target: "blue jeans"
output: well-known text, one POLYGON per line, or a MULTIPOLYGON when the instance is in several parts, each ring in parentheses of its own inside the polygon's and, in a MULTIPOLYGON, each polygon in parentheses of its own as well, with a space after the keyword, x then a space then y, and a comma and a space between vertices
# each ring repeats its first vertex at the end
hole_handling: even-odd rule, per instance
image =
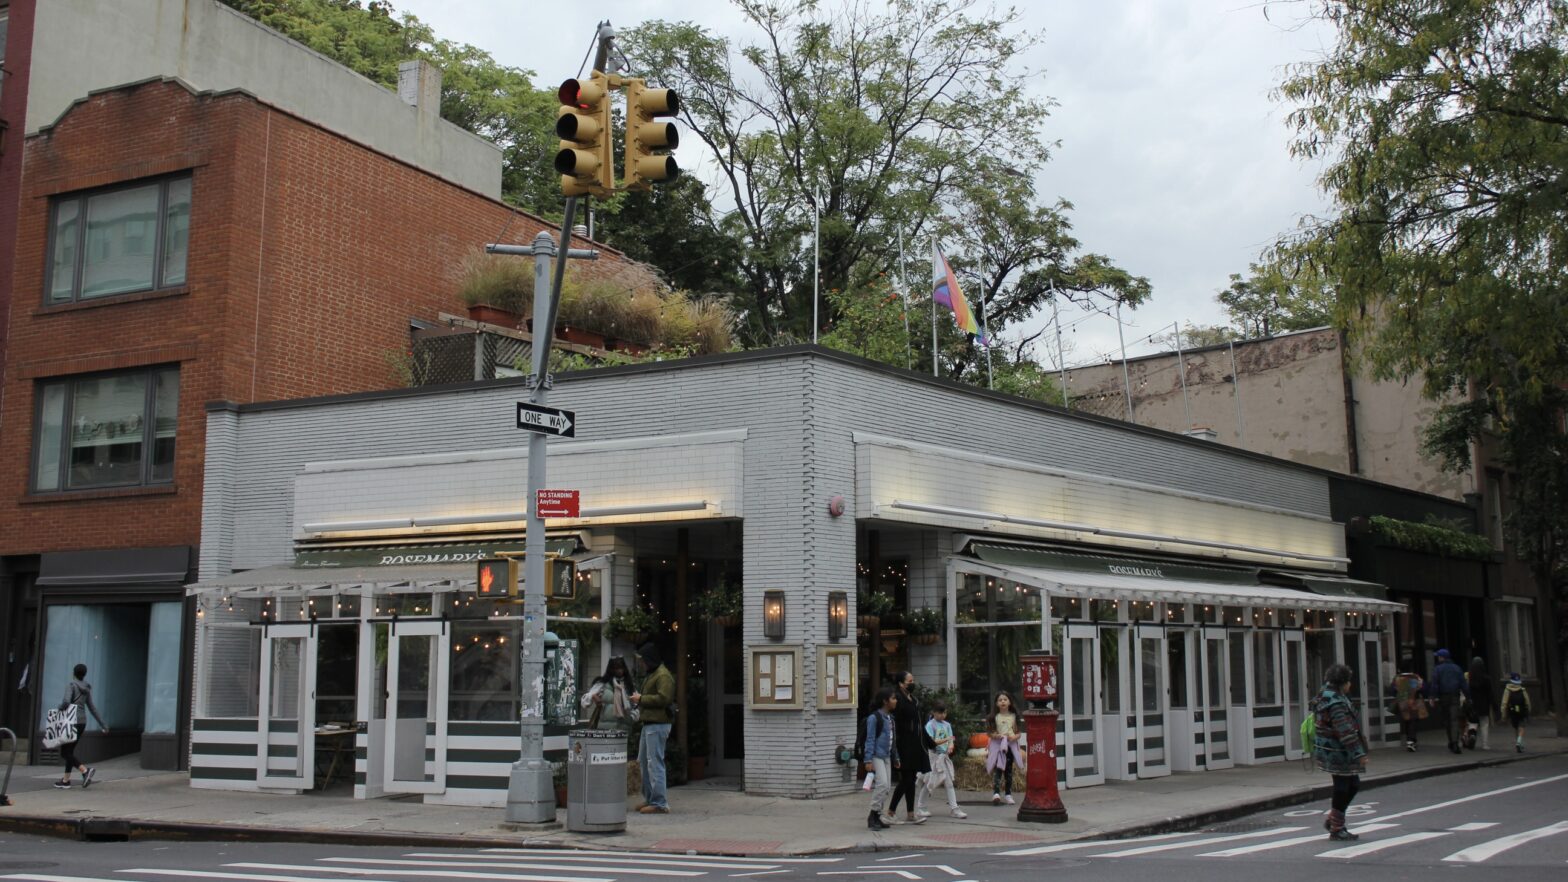
POLYGON ((670 723, 644 723, 641 729, 638 758, 641 773, 642 793, 646 804, 660 808, 667 808, 665 752, 666 744, 671 728, 670 723))

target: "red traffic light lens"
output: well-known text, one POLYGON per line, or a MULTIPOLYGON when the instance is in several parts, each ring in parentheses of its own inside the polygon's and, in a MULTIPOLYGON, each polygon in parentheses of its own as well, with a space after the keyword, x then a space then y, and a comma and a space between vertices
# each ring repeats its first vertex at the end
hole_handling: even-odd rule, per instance
POLYGON ((577 79, 573 78, 564 81, 558 89, 558 100, 562 105, 575 106, 581 106, 579 102, 580 90, 580 84, 577 79))

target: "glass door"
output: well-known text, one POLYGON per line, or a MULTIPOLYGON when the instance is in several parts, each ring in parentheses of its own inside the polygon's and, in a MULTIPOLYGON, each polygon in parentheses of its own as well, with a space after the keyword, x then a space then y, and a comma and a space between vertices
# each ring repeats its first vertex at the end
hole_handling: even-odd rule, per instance
POLYGON ((1063 718, 1061 755, 1065 758, 1068 787, 1102 784, 1105 779, 1100 747, 1100 707, 1101 655, 1098 629, 1092 625, 1069 625, 1065 627, 1063 653, 1065 694, 1062 699, 1063 718))
POLYGON ((316 646, 315 627, 311 624, 275 624, 266 627, 263 634, 259 689, 262 700, 258 720, 262 757, 257 769, 257 781, 260 786, 310 790, 314 785, 314 688, 316 673, 316 646))
POLYGON ((742 649, 744 642, 739 624, 725 626, 710 620, 708 627, 707 677, 708 699, 708 724, 712 747, 709 770, 713 777, 742 777, 744 770, 744 706, 745 702, 742 649))
POLYGON ((385 748, 383 759, 384 791, 391 793, 439 793, 445 790, 445 768, 450 640, 445 621, 404 622, 395 620, 389 624, 385 748))
POLYGON ((1202 632, 1200 716, 1203 742, 1202 767, 1211 770, 1230 768, 1234 765, 1231 751, 1228 720, 1231 673, 1227 648, 1227 631, 1222 628, 1203 628, 1202 632))
POLYGON ((1287 759, 1300 759, 1309 748, 1301 743, 1300 732, 1309 699, 1310 686, 1306 677, 1305 633, 1297 630, 1284 630, 1282 634, 1281 650, 1284 685, 1285 755, 1287 759))
POLYGON ((1360 679, 1361 717, 1363 727, 1369 747, 1383 743, 1384 728, 1385 689, 1392 677, 1385 678, 1381 669, 1380 634, 1372 631, 1361 631, 1360 636, 1360 662, 1350 662, 1360 679))
POLYGON ((1133 653, 1134 683, 1131 699, 1135 709, 1136 729, 1134 736, 1138 778, 1169 775, 1171 771, 1167 749, 1166 722, 1169 694, 1166 635, 1163 627, 1135 626, 1131 635, 1135 642, 1133 653))

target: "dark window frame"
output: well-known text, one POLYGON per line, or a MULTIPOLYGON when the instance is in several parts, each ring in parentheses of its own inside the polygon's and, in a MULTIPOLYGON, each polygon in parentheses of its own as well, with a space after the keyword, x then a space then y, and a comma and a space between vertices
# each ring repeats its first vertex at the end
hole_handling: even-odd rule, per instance
POLYGON ((50 198, 48 214, 42 302, 45 307, 57 307, 75 304, 106 302, 116 298, 186 287, 189 279, 189 236, 193 229, 187 231, 187 257, 184 280, 168 285, 164 280, 168 192, 171 184, 184 180, 192 181, 190 201, 194 207, 195 195, 193 176, 189 170, 171 174, 133 180, 110 185, 56 194, 50 198), (153 278, 150 286, 96 296, 82 296, 82 288, 87 252, 87 204, 92 197, 149 186, 156 184, 158 191, 152 262, 153 278), (72 286, 68 299, 54 300, 53 290, 58 214, 62 205, 72 202, 78 205, 78 224, 72 286))
MULTIPOLYGON (((161 372, 173 369, 178 383, 182 371, 180 363, 163 363, 122 370, 104 371, 39 379, 34 388, 33 427, 28 466, 28 486, 30 494, 41 495, 88 493, 128 488, 173 486, 176 482, 172 454, 169 479, 155 480, 152 475, 157 426, 157 378, 161 372), (71 427, 74 421, 74 390, 78 383, 106 378, 142 374, 146 379, 144 390, 142 450, 139 479, 135 482, 105 483, 71 487, 71 427), (63 385, 66 391, 62 416, 57 485, 52 489, 40 489, 38 466, 42 439, 45 399, 44 389, 54 385, 63 385)), ((177 392, 175 403, 176 432, 174 450, 178 450, 178 421, 179 401, 177 392)))

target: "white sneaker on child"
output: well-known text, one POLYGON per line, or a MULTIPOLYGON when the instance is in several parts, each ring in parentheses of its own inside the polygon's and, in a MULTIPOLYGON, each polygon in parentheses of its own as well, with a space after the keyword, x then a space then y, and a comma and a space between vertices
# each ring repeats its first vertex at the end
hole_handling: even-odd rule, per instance
POLYGON ((956 819, 964 819, 968 817, 968 814, 960 809, 955 808, 950 811, 950 816, 956 819))
POLYGON ((1003 797, 1003 803, 1010 805, 1016 804, 1014 798, 1011 794, 1009 794, 1003 797))

